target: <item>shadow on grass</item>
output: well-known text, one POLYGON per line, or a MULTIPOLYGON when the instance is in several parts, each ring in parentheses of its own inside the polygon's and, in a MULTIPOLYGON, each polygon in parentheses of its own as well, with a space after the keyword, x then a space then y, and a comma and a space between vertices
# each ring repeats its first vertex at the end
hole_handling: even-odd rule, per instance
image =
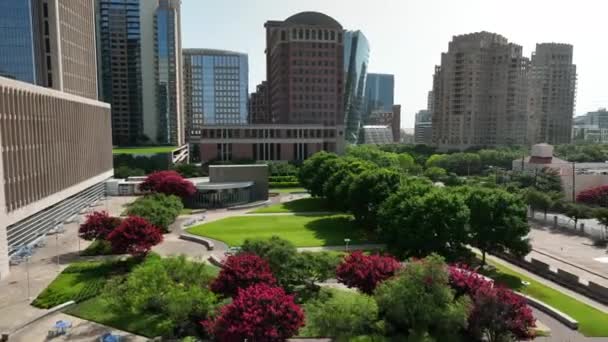
POLYGON ((331 211, 329 206, 327 202, 324 198, 317 198, 311 197, 309 198, 305 198, 283 203, 284 207, 291 212, 316 212, 331 211))
POLYGON ((344 238, 350 238, 350 244, 357 244, 370 243, 375 241, 375 239, 367 233, 364 229, 360 228, 352 217, 345 215, 337 215, 335 216, 325 217, 309 222, 304 226, 314 232, 315 237, 324 241, 324 246, 338 246, 345 244, 344 238))

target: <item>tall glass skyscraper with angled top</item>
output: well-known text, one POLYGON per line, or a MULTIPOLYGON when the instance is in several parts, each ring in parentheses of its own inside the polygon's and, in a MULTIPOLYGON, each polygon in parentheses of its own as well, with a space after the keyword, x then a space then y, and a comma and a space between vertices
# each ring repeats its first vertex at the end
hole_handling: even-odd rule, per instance
POLYGON ((369 62, 370 50, 369 44, 367 39, 361 31, 346 31, 344 34, 344 64, 345 70, 344 74, 345 78, 344 96, 345 126, 345 136, 346 140, 352 143, 357 143, 359 132, 362 125, 362 121, 364 109, 364 103, 365 87, 369 62))
POLYGON ((14 0, 12 1, 0 1, 0 52, 0 76, 7 77, 30 83, 37 83, 36 71, 34 29, 33 10, 33 0, 14 0))
POLYGON ((248 56, 243 53, 229 51, 206 49, 183 49, 184 61, 184 93, 187 138, 199 136, 203 125, 232 125, 247 124, 248 118, 248 56))

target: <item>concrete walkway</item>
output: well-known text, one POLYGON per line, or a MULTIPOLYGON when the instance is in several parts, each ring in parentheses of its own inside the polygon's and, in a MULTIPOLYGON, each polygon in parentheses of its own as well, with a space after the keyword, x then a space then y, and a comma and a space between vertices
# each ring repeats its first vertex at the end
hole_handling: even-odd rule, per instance
POLYGON ((333 251, 344 251, 367 250, 377 250, 386 248, 386 245, 382 244, 360 244, 356 245, 349 245, 348 248, 344 245, 336 246, 307 247, 297 248, 298 252, 310 252, 333 251))

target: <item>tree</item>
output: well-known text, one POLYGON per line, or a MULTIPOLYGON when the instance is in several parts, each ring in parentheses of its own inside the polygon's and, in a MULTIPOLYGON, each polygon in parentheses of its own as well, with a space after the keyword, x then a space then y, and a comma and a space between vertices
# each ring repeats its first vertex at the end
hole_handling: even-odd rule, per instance
POLYGON ((577 227, 578 220, 592 218, 592 210, 587 206, 574 203, 564 203, 563 208, 564 214, 570 218, 574 221, 574 228, 576 231, 577 227))
POLYGON ((342 263, 339 264, 336 270, 336 276, 338 281, 349 287, 353 287, 358 289, 365 294, 372 294, 377 285, 393 276, 400 267, 398 260, 390 256, 370 255, 365 255, 360 251, 356 251, 347 256, 342 263))
POLYGON ((526 207, 523 201, 517 196, 500 189, 493 189, 473 187, 466 196, 466 203, 470 211, 469 226, 472 245, 480 249, 482 253, 482 264, 485 264, 486 252, 502 252, 507 250, 516 255, 522 256, 530 252, 530 244, 526 237, 530 230, 526 218, 526 207))
POLYGON ((406 173, 411 174, 416 174, 420 172, 421 170, 421 166, 417 165, 414 159, 410 154, 406 153, 400 153, 398 154, 397 155, 397 160, 399 167, 400 170, 406 173))
POLYGON ((154 226, 146 220, 140 217, 134 216, 130 216, 122 221, 118 227, 110 232, 107 238, 111 245, 114 252, 118 254, 126 253, 140 257, 146 255, 152 247, 163 241, 162 233, 160 229, 154 226))
POLYGON ((167 176, 159 181, 154 191, 168 195, 173 195, 177 196, 181 198, 188 198, 192 196, 197 192, 196 188, 193 183, 187 180, 180 176, 167 176))
POLYGON ((216 293, 229 297, 234 297, 237 293, 238 289, 243 289, 255 284, 263 283, 269 285, 275 285, 276 281, 271 272, 269 265, 265 260, 254 254, 246 253, 241 253, 237 255, 229 256, 224 263, 218 276, 211 285, 211 289, 216 293))
POLYGON ((545 193, 538 191, 534 189, 528 189, 526 192, 526 201, 531 208, 534 215, 534 210, 543 210, 545 217, 545 221, 547 217, 547 211, 554 205, 554 201, 552 197, 545 193))
POLYGON ((176 219, 184 207, 181 200, 179 197, 171 195, 170 196, 160 193, 153 193, 139 198, 127 207, 127 215, 132 216, 138 216, 143 218, 150 222, 153 225, 159 228, 164 232, 169 232, 169 227, 176 219))
POLYGON ((393 254, 402 257, 412 256, 423 257, 435 252, 448 257, 455 257, 467 252, 465 245, 469 242, 468 230, 467 226, 470 212, 461 195, 446 188, 434 188, 423 183, 413 183, 413 185, 402 188, 390 197, 383 203, 379 212, 379 223, 380 236, 393 254))
POLYGON ((326 161, 339 158, 338 156, 332 153, 328 153, 324 151, 316 153, 304 161, 300 169, 299 175, 299 180, 303 187, 310 191, 313 196, 319 196, 322 191, 323 182, 328 178, 320 178, 318 172, 326 161))
POLYGON ((199 177, 203 175, 202 169, 201 167, 194 164, 182 163, 175 166, 174 165, 174 170, 179 173, 182 177, 186 178, 190 178, 199 177))
POLYGON ((223 307, 216 318, 202 322, 207 331, 219 341, 242 341, 246 340, 274 342, 283 341, 295 335, 304 323, 304 315, 301 309, 294 301, 293 296, 285 294, 284 290, 278 287, 271 287, 265 284, 257 284, 245 289, 240 289, 237 295, 231 303, 223 307))
POLYGON ((156 191, 157 188, 161 181, 167 177, 174 176, 181 177, 179 173, 175 171, 171 170, 161 171, 154 172, 146 177, 146 179, 139 186, 141 191, 156 191))
POLYGON ((534 187, 538 190, 546 193, 553 192, 562 193, 562 187, 561 178, 558 171, 554 169, 550 168, 544 168, 539 172, 535 172, 535 183, 534 187))
POLYGON ((78 233, 79 237, 85 240, 91 241, 97 239, 104 240, 110 232, 114 230, 121 222, 120 218, 112 217, 105 211, 97 211, 87 215, 84 223, 80 225, 78 233))
POLYGON ((427 335, 440 341, 449 341, 451 336, 453 336, 466 327, 467 320, 470 309, 470 302, 466 296, 455 298, 454 291, 450 288, 447 268, 442 258, 436 255, 432 255, 422 260, 411 262, 394 277, 381 284, 375 291, 375 297, 378 305, 380 318, 385 320, 388 334, 404 334, 412 336, 423 336, 427 335))
POLYGON ((604 185, 581 191, 576 197, 576 201, 582 203, 589 205, 595 205, 603 207, 608 207, 608 185, 604 185))
POLYGON ((144 176, 146 172, 142 169, 138 168, 131 168, 125 165, 121 165, 123 166, 118 166, 114 171, 114 177, 117 178, 122 179, 134 176, 144 176))
POLYGON ((357 336, 375 333, 377 329, 378 313, 378 307, 373 297, 355 292, 350 291, 330 290, 321 290, 318 299, 309 302, 305 305, 306 319, 306 325, 300 332, 299 336, 308 336, 312 337, 325 336, 334 338, 339 341, 346 341, 357 336))
POLYGON ((603 225, 607 236, 608 234, 608 208, 598 208, 593 211, 593 217, 598 220, 599 223, 603 225))
POLYGON ((323 193, 324 193, 328 203, 331 204, 334 209, 342 211, 348 211, 348 204, 344 200, 348 195, 349 186, 353 181, 356 176, 374 167, 372 163, 351 157, 345 157, 340 159, 340 164, 336 171, 323 183, 323 193))
POLYGON ((347 150, 347 156, 354 157, 363 160, 371 162, 382 168, 400 168, 401 166, 398 154, 389 152, 385 152, 381 150, 376 146, 370 145, 359 145, 355 146, 350 146, 347 150))
POLYGON ((298 253, 296 247, 289 241, 280 238, 273 235, 270 239, 246 239, 241 248, 242 253, 252 253, 257 255, 267 261, 273 274, 281 287, 289 288, 292 281, 294 271, 293 266, 295 262, 295 257, 298 253))
POLYGON ((435 166, 427 168, 424 172, 424 176, 430 179, 434 182, 440 181, 441 180, 445 177, 447 176, 447 172, 445 169, 438 167, 433 167, 435 166))
POLYGON ((395 171, 388 169, 374 169, 362 173, 354 178, 350 186, 346 200, 349 210, 354 216, 357 221, 373 231, 377 225, 377 212, 381 204, 384 200, 398 189, 401 175, 395 171))

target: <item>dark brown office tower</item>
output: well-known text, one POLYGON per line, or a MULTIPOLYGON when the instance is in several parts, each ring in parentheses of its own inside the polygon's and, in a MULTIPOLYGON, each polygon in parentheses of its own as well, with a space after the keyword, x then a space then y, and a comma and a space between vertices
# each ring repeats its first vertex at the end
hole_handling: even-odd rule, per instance
POLYGON ((316 12, 304 12, 293 15, 284 21, 269 21, 265 23, 266 37, 267 77, 269 96, 271 122, 281 124, 318 124, 336 126, 344 126, 343 98, 344 63, 343 58, 344 50, 342 26, 334 19, 324 14, 316 12))
POLYGON ((258 123, 268 123, 272 122, 270 115, 268 93, 268 86, 266 81, 264 81, 256 87, 256 91, 251 94, 248 105, 249 113, 249 123, 257 124, 258 123))

